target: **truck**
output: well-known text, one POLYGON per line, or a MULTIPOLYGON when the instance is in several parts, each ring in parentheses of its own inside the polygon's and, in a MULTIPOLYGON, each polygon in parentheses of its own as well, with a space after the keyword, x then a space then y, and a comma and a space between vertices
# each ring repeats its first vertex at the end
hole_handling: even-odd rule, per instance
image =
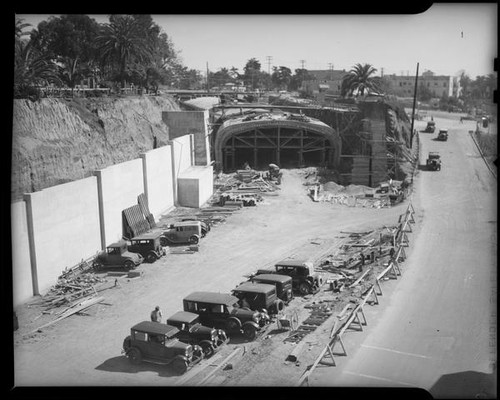
POLYGON ((428 157, 426 161, 426 166, 428 170, 436 171, 441 169, 441 161, 440 156, 438 152, 428 152, 428 157))

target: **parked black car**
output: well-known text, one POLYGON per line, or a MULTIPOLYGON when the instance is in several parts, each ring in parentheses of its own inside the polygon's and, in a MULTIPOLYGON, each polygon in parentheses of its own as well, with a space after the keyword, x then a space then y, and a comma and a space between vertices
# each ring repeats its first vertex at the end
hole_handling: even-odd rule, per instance
POLYGON ((141 254, 147 262, 152 263, 167 253, 161 244, 162 231, 157 231, 155 232, 150 232, 142 234, 132 238, 130 241, 131 243, 128 247, 128 251, 135 253, 141 254))
POLYGON ((171 365, 177 373, 182 374, 186 372, 188 368, 197 363, 203 359, 203 352, 200 346, 187 344, 179 340, 176 336, 179 331, 176 327, 156 322, 144 321, 135 325, 131 328, 130 335, 125 338, 123 344, 123 352, 132 364, 139 364, 144 361, 158 364, 171 365))
POLYGON ((293 298, 292 278, 288 275, 272 274, 261 274, 250 278, 250 282, 271 284, 275 285, 278 298, 282 300, 287 305, 293 298))
POLYGON ((253 311, 240 307, 238 298, 228 293, 206 292, 194 292, 183 299, 183 303, 184 311, 188 311, 199 315, 201 323, 206 326, 212 326, 218 329, 224 329, 228 335, 242 333, 247 339, 252 340, 256 337, 258 332, 262 330, 270 321, 269 315, 265 312, 253 311))
POLYGON ((179 311, 168 318, 166 322, 169 326, 174 326, 180 330, 175 336, 181 341, 193 345, 198 345, 202 348, 205 358, 212 356, 222 345, 228 342, 228 338, 224 330, 208 327, 201 324, 199 315, 189 312, 183 311, 179 311))
POLYGON ((275 285, 270 284, 246 282, 237 286, 236 288, 232 290, 232 294, 239 299, 239 303, 241 307, 246 307, 252 310, 261 311, 265 311, 270 315, 274 315, 283 310, 285 302, 277 297, 275 285))

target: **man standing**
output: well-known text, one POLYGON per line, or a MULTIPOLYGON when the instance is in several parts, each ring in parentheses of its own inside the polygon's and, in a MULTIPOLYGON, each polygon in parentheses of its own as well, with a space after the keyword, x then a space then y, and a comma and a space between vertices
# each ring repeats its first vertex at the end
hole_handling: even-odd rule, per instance
POLYGON ((162 314, 159 306, 156 306, 154 310, 151 313, 151 321, 161 323, 162 318, 162 314))

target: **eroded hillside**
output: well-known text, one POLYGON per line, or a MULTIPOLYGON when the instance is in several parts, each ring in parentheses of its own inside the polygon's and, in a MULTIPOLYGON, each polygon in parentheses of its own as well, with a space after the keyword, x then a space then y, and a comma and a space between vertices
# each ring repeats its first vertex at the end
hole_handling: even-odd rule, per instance
POLYGON ((13 110, 12 171, 11 200, 21 199, 23 194, 41 190, 51 186, 91 176, 94 171, 118 163, 138 158, 141 152, 153 149, 155 138, 158 146, 166 144, 168 137, 168 128, 162 120, 162 111, 180 110, 179 106, 171 97, 163 96, 154 97, 142 96, 141 97, 105 98, 44 99, 34 102, 27 100, 14 100, 13 110))

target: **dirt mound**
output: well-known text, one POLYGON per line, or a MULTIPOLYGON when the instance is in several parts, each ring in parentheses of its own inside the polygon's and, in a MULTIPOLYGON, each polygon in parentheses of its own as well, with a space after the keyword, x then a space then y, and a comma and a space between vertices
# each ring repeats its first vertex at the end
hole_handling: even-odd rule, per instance
POLYGON ((45 98, 35 102, 22 99, 14 99, 13 112, 12 160, 12 171, 11 200, 21 199, 23 194, 41 190, 59 184, 91 176, 95 170, 101 169, 117 163, 128 161, 139 157, 141 153, 152 149, 156 140, 157 146, 165 145, 168 140, 168 129, 162 120, 162 110, 181 110, 171 96, 130 96, 124 97, 80 98, 67 99, 45 98))
POLYGON ((332 181, 324 183, 321 190, 332 193, 338 193, 345 192, 345 187, 332 181))

